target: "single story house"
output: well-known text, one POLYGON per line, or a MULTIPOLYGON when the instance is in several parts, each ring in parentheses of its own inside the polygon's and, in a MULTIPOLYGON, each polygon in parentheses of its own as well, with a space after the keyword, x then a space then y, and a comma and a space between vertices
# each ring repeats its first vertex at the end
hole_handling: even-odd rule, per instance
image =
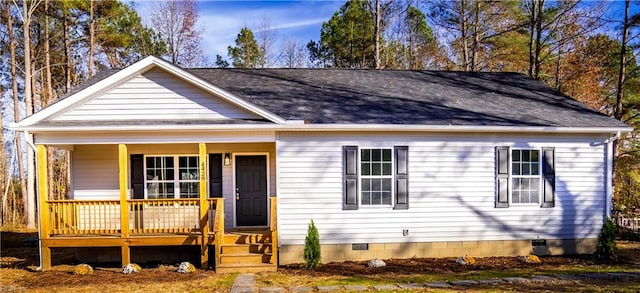
POLYGON ((38 161, 38 199, 42 269, 51 268, 51 249, 63 247, 112 247, 123 265, 158 247, 187 246, 197 248, 202 267, 223 271, 274 270, 278 264, 303 263, 303 247, 308 225, 312 219, 319 230, 323 262, 382 258, 527 255, 532 251, 543 254, 592 253, 598 233, 611 209, 613 142, 621 132, 632 131, 627 125, 591 109, 533 79, 517 73, 315 69, 184 69, 152 56, 121 70, 101 72, 55 103, 11 126, 13 130, 33 134, 38 161), (47 146, 71 150, 71 184, 67 200, 50 200, 47 188, 47 146))

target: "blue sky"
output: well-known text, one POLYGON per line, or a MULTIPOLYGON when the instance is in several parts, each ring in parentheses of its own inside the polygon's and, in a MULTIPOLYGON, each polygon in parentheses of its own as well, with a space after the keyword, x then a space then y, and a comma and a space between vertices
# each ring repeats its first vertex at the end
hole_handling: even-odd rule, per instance
MULTIPOLYGON (((235 39, 241 28, 246 26, 256 32, 265 18, 269 20, 270 25, 274 30, 278 41, 282 41, 292 39, 306 44, 310 40, 318 40, 322 23, 330 18, 340 7, 345 1, 199 1, 199 22, 204 31, 202 44, 210 59, 214 62, 216 54, 227 57, 227 47, 234 44, 235 39)), ((137 2, 136 9, 145 20, 145 12, 150 2, 137 2)), ((275 47, 280 46, 276 43, 275 47)))
MULTIPOLYGON (((203 31, 202 45, 210 61, 215 61, 216 53, 228 59, 227 47, 234 44, 235 38, 242 27, 248 27, 256 33, 264 19, 268 19, 271 28, 275 31, 277 42, 273 48, 277 50, 280 46, 280 42, 287 40, 295 40, 304 44, 311 40, 318 40, 322 23, 330 18, 338 10, 345 0, 290 1, 276 0, 248 1, 241 0, 229 1, 207 0, 209 1, 199 1, 199 24, 203 31)), ((610 1, 605 3, 606 16, 616 19, 621 19, 623 15, 624 1, 610 1)), ((136 2, 135 8, 145 21, 146 13, 151 1, 142 0, 142 2, 136 2)), ((599 30, 606 31, 618 26, 618 24, 614 24, 599 30)), ((639 5, 632 3, 632 13, 637 12, 639 5)), ((437 34, 444 34, 439 37, 446 37, 446 32, 435 29, 437 34)), ((583 5, 596 5, 599 3, 586 1, 583 5)))

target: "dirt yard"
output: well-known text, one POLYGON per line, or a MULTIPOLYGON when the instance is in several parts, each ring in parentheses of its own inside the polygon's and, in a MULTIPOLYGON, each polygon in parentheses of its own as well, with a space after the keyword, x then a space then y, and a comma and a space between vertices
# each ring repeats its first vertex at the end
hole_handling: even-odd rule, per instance
MULTIPOLYGON (((422 258, 384 260, 388 266, 380 268, 368 268, 364 262, 347 262, 323 264, 318 270, 303 270, 294 265, 281 267, 277 273, 258 274, 257 286, 315 286, 323 284, 367 284, 425 282, 464 279, 474 279, 541 274, 553 275, 567 273, 626 271, 640 271, 640 242, 620 241, 618 245, 620 256, 616 262, 598 262, 590 256, 542 257, 542 264, 527 264, 514 257, 479 258, 474 266, 460 266, 451 258, 434 259, 422 258)), ((71 252, 53 250, 55 261, 66 265, 56 265, 50 272, 35 272, 38 262, 37 235, 33 233, 6 233, 1 233, 0 267, 0 291, 57 292, 61 291, 86 292, 154 292, 158 291, 185 292, 229 292, 236 274, 216 274, 212 271, 199 270, 192 274, 182 274, 175 272, 175 267, 169 265, 151 268, 144 268, 141 273, 126 275, 122 274, 119 267, 96 268, 94 275, 76 276, 72 274, 74 262, 71 252)), ((582 283, 558 281, 552 284, 531 284, 514 286, 507 284, 496 287, 477 287, 469 290, 533 291, 544 290, 552 291, 581 290, 608 291, 627 288, 632 290, 640 290, 637 279, 619 279, 597 280, 582 283)))

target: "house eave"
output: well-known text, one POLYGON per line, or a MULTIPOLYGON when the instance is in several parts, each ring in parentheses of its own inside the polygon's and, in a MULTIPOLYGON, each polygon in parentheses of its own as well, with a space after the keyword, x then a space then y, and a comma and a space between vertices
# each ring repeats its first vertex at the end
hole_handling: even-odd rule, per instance
POLYGON ((249 124, 221 125, 209 124, 187 125, 137 125, 115 126, 24 126, 13 124, 9 127, 15 131, 26 131, 34 133, 45 132, 143 132, 190 131, 194 132, 201 131, 281 131, 304 132, 309 131, 316 132, 321 131, 344 132, 400 132, 473 133, 555 133, 578 134, 608 134, 621 132, 625 133, 632 132, 634 128, 626 127, 562 127, 540 126, 496 126, 474 125, 413 125, 383 124, 269 124, 261 125, 249 124))

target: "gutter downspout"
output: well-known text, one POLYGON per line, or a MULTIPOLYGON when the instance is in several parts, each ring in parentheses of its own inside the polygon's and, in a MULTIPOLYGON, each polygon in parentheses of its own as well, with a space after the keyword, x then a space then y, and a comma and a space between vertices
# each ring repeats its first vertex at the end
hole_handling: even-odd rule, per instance
MULTIPOLYGON (((39 266, 35 269, 38 271, 42 271, 43 264, 42 255, 42 248, 41 237, 40 233, 41 231, 40 227, 42 227, 42 219, 40 215, 42 211, 38 210, 38 239, 39 261, 39 266)), ((36 154, 35 158, 37 167, 39 165, 37 153, 37 148, 32 140, 30 135, 28 131, 24 131, 25 139, 26 143, 36 154)), ((39 201, 40 199, 39 192, 39 188, 36 188, 35 193, 36 191, 36 207, 40 207, 39 201)))
POLYGON ((615 135, 606 140, 607 148, 606 153, 607 157, 606 172, 606 184, 605 207, 605 218, 611 218, 612 207, 613 191, 613 159, 614 161, 613 152, 613 142, 620 138, 621 132, 617 132, 615 135))

